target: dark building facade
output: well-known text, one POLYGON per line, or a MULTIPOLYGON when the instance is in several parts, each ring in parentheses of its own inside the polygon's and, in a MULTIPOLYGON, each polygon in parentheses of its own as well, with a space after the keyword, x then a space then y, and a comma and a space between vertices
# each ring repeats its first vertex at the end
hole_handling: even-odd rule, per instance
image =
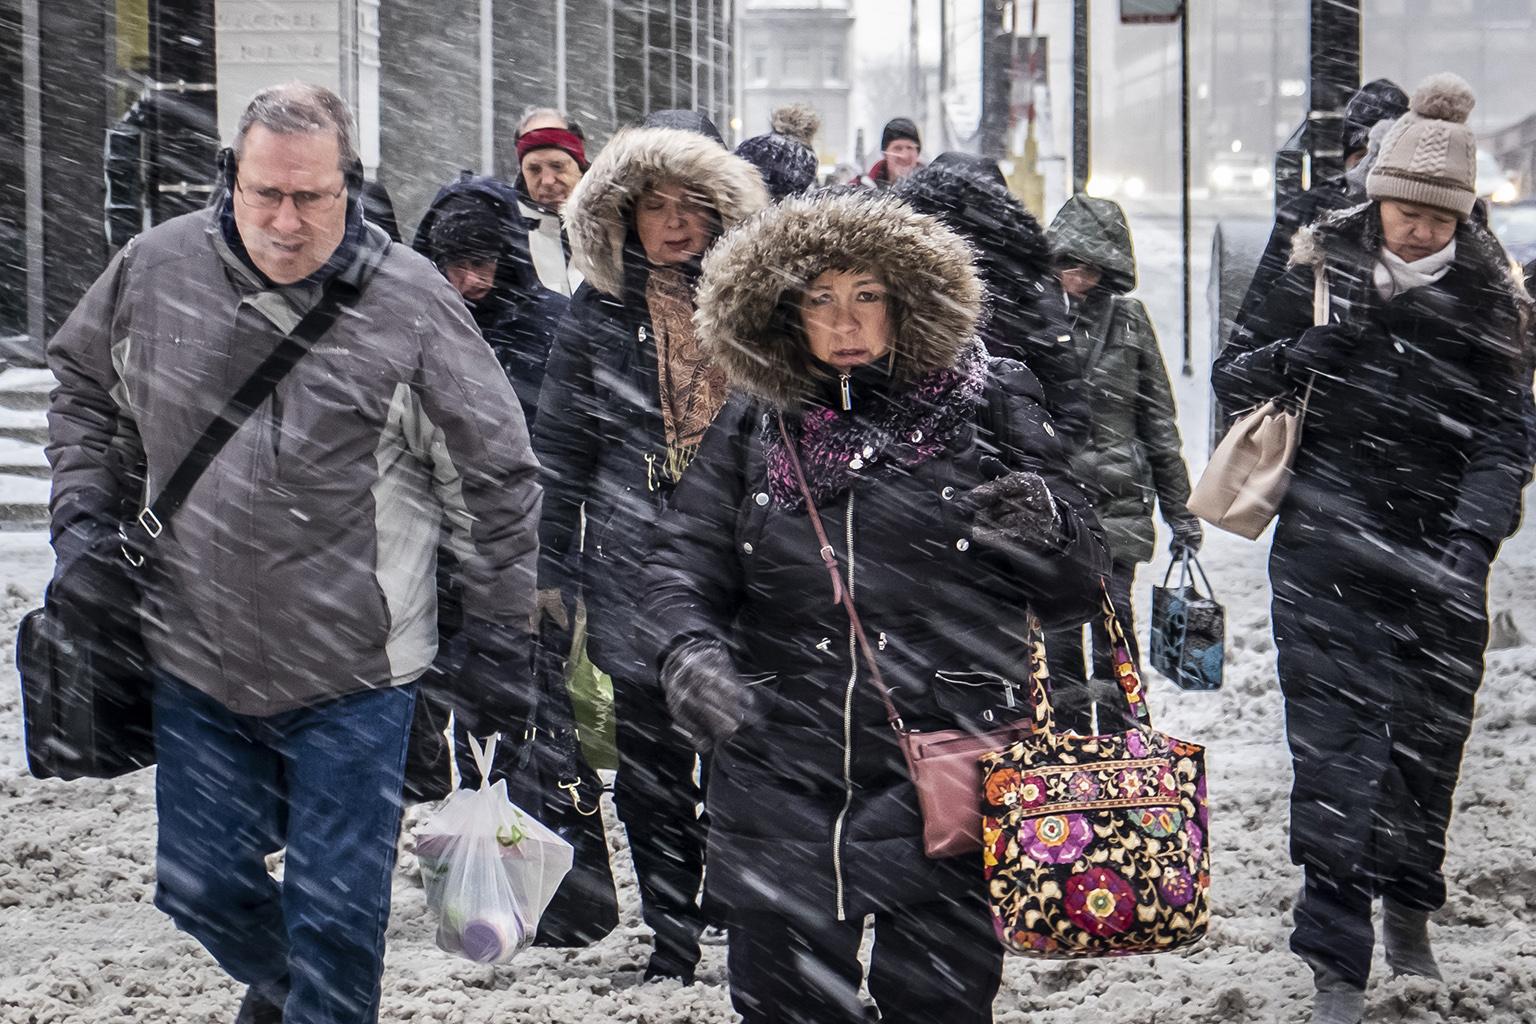
POLYGON ((438 186, 462 169, 508 176, 515 171, 511 135, 528 106, 563 106, 583 125, 593 151, 618 127, 663 106, 701 108, 727 131, 732 118, 732 0, 307 0, 0 0, 0 357, 17 363, 39 360, 43 341, 63 320, 118 247, 142 227, 205 203, 212 188, 214 153, 233 131, 232 117, 255 87, 300 77, 336 87, 357 113, 361 148, 368 171, 390 189, 407 236, 438 186))

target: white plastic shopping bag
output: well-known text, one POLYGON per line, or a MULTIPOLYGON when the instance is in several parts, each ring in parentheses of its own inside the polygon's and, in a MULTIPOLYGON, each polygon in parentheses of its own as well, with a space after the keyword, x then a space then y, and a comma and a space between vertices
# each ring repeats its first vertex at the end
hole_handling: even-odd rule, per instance
POLYGON ((574 862, 571 845, 509 800, 505 780, 487 784, 499 735, 495 734, 482 745, 470 736, 469 742, 482 779, 480 789, 456 789, 430 819, 415 830, 416 850, 428 903, 438 920, 436 943, 442 949, 481 963, 505 963, 533 941, 541 915, 574 862))

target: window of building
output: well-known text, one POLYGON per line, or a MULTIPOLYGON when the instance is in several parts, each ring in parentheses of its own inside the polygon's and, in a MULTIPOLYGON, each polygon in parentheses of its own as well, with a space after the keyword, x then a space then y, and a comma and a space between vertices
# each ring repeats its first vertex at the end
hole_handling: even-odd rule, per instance
POLYGON ((811 80, 813 76, 813 62, 811 50, 805 46, 789 46, 784 49, 783 66, 783 77, 786 82, 803 82, 811 80))

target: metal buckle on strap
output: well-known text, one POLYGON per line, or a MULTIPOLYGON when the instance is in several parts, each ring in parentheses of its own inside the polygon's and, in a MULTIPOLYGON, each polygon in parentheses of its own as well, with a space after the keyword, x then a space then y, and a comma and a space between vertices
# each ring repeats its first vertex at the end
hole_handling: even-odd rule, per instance
POLYGON ((144 563, 144 557, 135 554, 126 544, 120 546, 120 550, 125 559, 131 567, 136 568, 142 567, 144 563))
POLYGON ((597 813, 600 808, 600 804, 594 803, 591 810, 583 810, 581 803, 579 793, 581 782, 579 778, 572 782, 557 782, 557 788, 567 792, 574 808, 580 815, 590 817, 597 813))
POLYGON ((163 525, 151 508, 145 507, 136 519, 138 524, 153 539, 157 539, 163 532, 163 525))

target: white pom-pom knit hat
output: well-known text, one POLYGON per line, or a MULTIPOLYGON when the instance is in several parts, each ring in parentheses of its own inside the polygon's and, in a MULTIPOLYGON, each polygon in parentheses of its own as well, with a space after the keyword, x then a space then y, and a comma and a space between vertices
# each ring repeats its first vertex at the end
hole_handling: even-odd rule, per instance
POLYGON ((1469 83, 1453 73, 1441 73, 1425 79, 1414 92, 1408 111, 1392 125, 1381 145, 1380 153, 1367 178, 1367 193, 1372 200, 1391 199, 1424 204, 1449 211, 1464 220, 1468 217, 1476 201, 1476 139, 1466 122, 1476 100, 1469 83))

